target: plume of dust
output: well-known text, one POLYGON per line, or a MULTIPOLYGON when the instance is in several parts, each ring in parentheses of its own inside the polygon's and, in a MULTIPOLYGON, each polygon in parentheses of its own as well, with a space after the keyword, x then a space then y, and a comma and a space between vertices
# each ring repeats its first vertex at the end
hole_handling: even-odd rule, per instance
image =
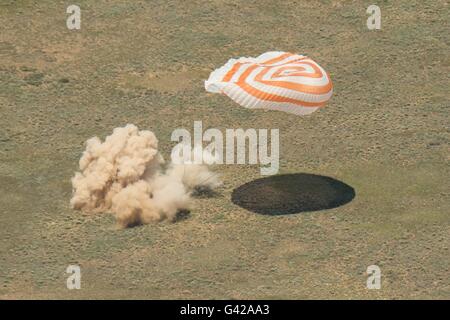
POLYGON ((187 163, 165 165, 164 160, 158 150, 158 141, 153 132, 145 130, 139 130, 135 125, 129 124, 124 127, 115 128, 110 136, 103 142, 96 136, 86 141, 86 148, 79 162, 79 170, 72 179, 73 195, 70 203, 72 208, 90 213, 105 212, 110 212, 114 214, 119 225, 125 227, 165 220, 175 220, 180 211, 189 210, 192 192, 197 188, 216 189, 221 183, 217 174, 211 172, 206 165, 187 163))

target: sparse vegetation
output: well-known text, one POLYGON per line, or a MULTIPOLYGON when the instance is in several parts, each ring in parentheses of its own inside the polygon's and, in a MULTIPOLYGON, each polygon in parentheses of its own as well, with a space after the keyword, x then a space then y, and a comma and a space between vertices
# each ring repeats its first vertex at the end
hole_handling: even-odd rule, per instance
POLYGON ((366 29, 366 8, 372 2, 338 1, 185 1, 182 5, 175 1, 78 1, 82 11, 81 31, 66 29, 66 2, 22 0, 0 3, 0 194, 0 298, 242 298, 246 299, 353 298, 450 298, 448 277, 450 217, 449 120, 449 61, 448 5, 447 1, 381 1, 382 30, 370 31, 366 29), (104 138, 112 129, 130 123, 154 131, 160 141, 160 151, 168 158, 171 149, 170 134, 177 127, 191 128, 194 120, 202 120, 205 126, 220 128, 280 128, 280 173, 307 173, 330 176, 353 187, 357 196, 346 205, 328 210, 278 216, 262 215, 244 210, 231 202, 233 189, 260 177, 258 166, 220 166, 224 187, 211 198, 197 197, 190 215, 175 223, 163 223, 122 230, 116 229, 111 215, 83 215, 68 206, 72 191, 70 181, 87 138, 96 135, 104 138), (324 109, 305 117, 294 117, 281 112, 254 111, 241 108, 227 98, 205 92, 203 83, 210 71, 226 62, 230 57, 255 56, 269 50, 284 50, 309 55, 330 72, 336 94, 324 109), (82 272, 81 290, 67 290, 65 269, 72 263, 80 264, 82 272), (376 263, 382 270, 382 290, 366 290, 366 267, 376 263))

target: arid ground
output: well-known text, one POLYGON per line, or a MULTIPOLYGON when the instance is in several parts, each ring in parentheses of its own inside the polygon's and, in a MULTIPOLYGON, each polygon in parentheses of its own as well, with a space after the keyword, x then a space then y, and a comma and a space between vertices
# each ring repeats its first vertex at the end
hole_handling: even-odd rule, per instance
MULTIPOLYGON (((0 0, 0 298, 72 299, 76 298, 201 299, 360 299, 450 299, 450 169, 449 165, 450 113, 449 1, 377 1, 382 17, 382 30, 368 30, 366 9, 373 1, 280 1, 258 0, 236 1, 105 1, 0 0), (336 179, 354 189, 352 200, 334 208, 287 214, 263 214, 246 209, 231 201, 234 190, 261 177, 258 165, 224 165, 216 168, 225 183, 212 198, 196 198, 189 216, 175 223, 166 222, 120 230, 110 214, 85 215, 70 208, 71 180, 87 138, 97 135, 103 139, 113 128, 130 123, 154 131, 160 141, 161 151, 167 159, 174 144, 169 137, 174 128, 193 130, 194 120, 202 120, 204 128, 278 128, 280 132, 280 174, 314 174, 336 179), (280 112, 243 109, 225 96, 205 92, 203 82, 211 72, 232 57, 253 56, 275 50, 305 54, 317 61, 331 74, 335 94, 325 108, 305 117, 280 112), (66 289, 66 267, 71 264, 81 266, 81 290, 66 289), (81 7, 81 30, 68 30, 66 8, 73 3, 81 7), (372 264, 381 267, 381 289, 368 290, 366 268, 372 264)), ((266 197, 255 191, 255 199, 276 201, 269 187, 263 187, 266 197)))

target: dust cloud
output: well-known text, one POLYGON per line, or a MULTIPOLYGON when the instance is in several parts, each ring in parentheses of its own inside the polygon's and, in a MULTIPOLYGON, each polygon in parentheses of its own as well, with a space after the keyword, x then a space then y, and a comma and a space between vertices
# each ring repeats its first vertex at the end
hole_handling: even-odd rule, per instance
POLYGON ((190 209, 192 193, 198 188, 212 190, 220 186, 221 182, 217 174, 211 171, 206 165, 187 163, 178 164, 166 163, 158 150, 158 141, 153 132, 146 130, 139 130, 134 124, 129 124, 124 127, 114 128, 113 133, 102 142, 97 136, 86 141, 86 148, 79 161, 79 170, 71 180, 73 189, 73 195, 70 201, 72 208, 90 213, 101 213, 108 212, 113 213, 119 226, 128 227, 166 220, 175 221, 179 213, 190 209))

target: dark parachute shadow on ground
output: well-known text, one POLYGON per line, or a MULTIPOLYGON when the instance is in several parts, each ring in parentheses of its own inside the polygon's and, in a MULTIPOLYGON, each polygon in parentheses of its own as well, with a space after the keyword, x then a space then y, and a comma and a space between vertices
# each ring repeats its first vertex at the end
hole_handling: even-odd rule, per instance
POLYGON ((251 181, 233 190, 231 198, 233 203, 243 208, 256 213, 268 215, 283 215, 336 208, 350 202, 355 196, 355 191, 351 186, 330 177, 318 175, 301 173, 272 176, 251 181))

